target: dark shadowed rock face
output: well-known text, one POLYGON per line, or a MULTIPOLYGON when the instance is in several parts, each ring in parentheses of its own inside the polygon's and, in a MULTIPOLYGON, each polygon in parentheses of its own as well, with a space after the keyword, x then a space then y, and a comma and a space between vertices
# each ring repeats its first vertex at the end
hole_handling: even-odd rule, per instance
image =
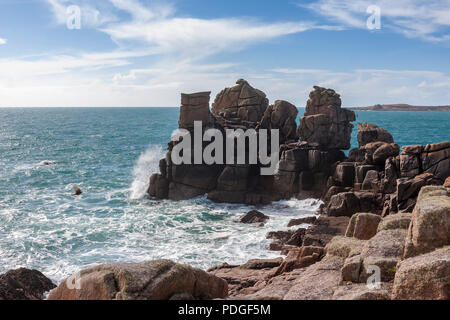
POLYGON ((228 293, 228 287, 225 281, 201 270, 185 265, 177 264, 168 260, 157 260, 141 263, 117 263, 101 265, 81 271, 79 281, 79 289, 72 289, 67 286, 67 280, 63 281, 56 289, 52 290, 49 296, 49 300, 164 300, 181 298, 186 299, 204 299, 225 298, 228 293))
POLYGON ((264 129, 278 129, 280 133, 280 143, 284 143, 288 141, 297 141, 297 128, 296 119, 298 114, 298 110, 295 106, 290 103, 286 101, 281 100, 277 100, 274 104, 268 107, 265 112, 260 124, 257 128, 264 129))
POLYGON ((36 270, 31 270, 23 268, 11 270, 4 274, 0 275, 0 300, 40 300, 44 299, 44 293, 45 293, 56 287, 51 280, 46 277, 40 272, 36 270))
POLYGON ((309 145, 327 148, 346 149, 350 149, 350 139, 353 126, 350 122, 357 120, 353 111, 341 108, 341 102, 340 95, 331 89, 327 89, 315 86, 307 103, 305 115, 300 120, 300 126, 298 129, 298 134, 303 141, 307 141, 309 145))

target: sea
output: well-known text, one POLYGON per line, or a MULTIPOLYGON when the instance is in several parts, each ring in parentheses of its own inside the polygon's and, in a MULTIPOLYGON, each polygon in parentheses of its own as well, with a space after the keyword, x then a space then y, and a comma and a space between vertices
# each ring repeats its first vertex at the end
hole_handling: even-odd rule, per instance
MULTIPOLYGON (((267 231, 286 230, 289 219, 314 215, 320 203, 317 199, 280 201, 270 205, 258 207, 228 204, 216 204, 203 197, 185 201, 152 200, 146 193, 150 175, 158 171, 159 160, 164 157, 170 137, 176 131, 179 114, 179 108, 0 108, 0 274, 12 269, 23 267, 39 270, 56 283, 79 270, 101 263, 116 262, 139 262, 155 259, 167 259, 205 269, 221 263, 240 264, 254 258, 275 258, 280 254, 266 249, 270 241, 264 238, 267 231), (270 216, 269 222, 263 227, 238 223, 240 216, 255 208, 270 216), (80 197, 72 197, 74 184, 84 190, 80 197)), ((381 112, 357 111, 357 122, 372 122, 390 131, 399 145, 436 143, 450 139, 450 112, 381 112)), ((352 140, 353 147, 357 147, 356 122, 352 140)))

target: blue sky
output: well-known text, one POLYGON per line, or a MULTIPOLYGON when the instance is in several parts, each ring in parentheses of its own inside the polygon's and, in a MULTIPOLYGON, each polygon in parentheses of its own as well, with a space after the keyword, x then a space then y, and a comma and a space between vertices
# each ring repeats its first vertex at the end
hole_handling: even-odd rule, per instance
POLYGON ((253 85, 266 92, 270 100, 283 99, 303 107, 314 84, 329 87, 341 93, 345 106, 363 106, 378 103, 407 103, 419 105, 450 105, 450 0, 346 1, 333 0, 303 1, 290 0, 256 1, 175 0, 171 1, 129 0, 0 0, 0 107, 27 106, 179 106, 179 93, 211 90, 213 95, 226 86, 232 86, 238 78, 245 78, 253 85), (371 30, 366 26, 371 14, 366 10, 372 4, 380 9, 381 29, 371 30), (75 21, 67 8, 76 5, 80 10, 80 29, 71 29, 66 25, 75 21))

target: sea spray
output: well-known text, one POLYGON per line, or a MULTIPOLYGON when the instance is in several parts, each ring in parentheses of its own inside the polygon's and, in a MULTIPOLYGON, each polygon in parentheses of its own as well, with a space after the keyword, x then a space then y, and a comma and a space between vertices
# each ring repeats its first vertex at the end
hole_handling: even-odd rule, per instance
POLYGON ((158 172, 159 163, 160 159, 164 157, 164 154, 161 146, 150 145, 145 152, 141 154, 133 168, 133 181, 131 187, 130 199, 135 200, 142 199, 145 195, 148 189, 149 185, 149 180, 152 173, 158 172))

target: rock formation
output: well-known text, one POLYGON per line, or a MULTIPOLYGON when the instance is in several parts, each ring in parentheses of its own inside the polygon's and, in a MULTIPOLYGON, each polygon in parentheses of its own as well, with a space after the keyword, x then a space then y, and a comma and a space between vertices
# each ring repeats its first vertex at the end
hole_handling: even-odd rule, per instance
POLYGON ((315 86, 309 97, 306 107, 305 115, 300 120, 300 126, 298 130, 298 134, 302 140, 307 142, 310 146, 334 149, 350 149, 350 139, 353 126, 350 122, 357 120, 353 111, 341 108, 341 103, 340 95, 331 89, 327 89, 315 86))

